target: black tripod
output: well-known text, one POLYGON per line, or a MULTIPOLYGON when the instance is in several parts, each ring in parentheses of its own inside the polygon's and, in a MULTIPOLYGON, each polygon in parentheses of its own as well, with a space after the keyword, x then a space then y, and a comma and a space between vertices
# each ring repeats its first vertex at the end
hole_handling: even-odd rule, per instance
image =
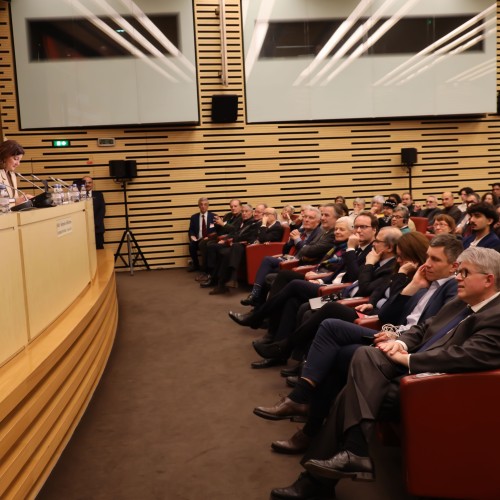
POLYGON ((134 264, 141 258, 147 270, 150 270, 149 265, 138 243, 129 226, 129 222, 127 198, 127 179, 121 179, 124 196, 125 216, 126 227, 122 235, 119 245, 115 254, 115 263, 118 257, 130 270, 130 274, 133 275, 134 264), (127 248, 127 253, 121 253, 122 246, 126 242, 127 248), (124 259, 124 255, 128 257, 128 261, 124 259))

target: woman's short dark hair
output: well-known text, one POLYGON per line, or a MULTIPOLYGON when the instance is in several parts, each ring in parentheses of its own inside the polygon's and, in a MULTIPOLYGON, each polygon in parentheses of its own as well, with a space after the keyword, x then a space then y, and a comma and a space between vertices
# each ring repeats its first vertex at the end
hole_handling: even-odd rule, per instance
POLYGON ((21 155, 24 155, 25 152, 23 148, 17 141, 11 140, 7 140, 0 144, 0 161, 3 162, 10 157, 21 155))

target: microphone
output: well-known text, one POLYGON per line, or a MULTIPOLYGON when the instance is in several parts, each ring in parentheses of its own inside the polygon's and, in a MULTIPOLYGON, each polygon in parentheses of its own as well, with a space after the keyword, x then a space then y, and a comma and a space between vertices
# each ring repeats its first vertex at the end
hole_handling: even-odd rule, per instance
MULTIPOLYGON (((30 180, 25 177, 21 174, 17 172, 14 174, 19 177, 33 186, 38 189, 42 191, 43 192, 45 192, 44 189, 43 189, 34 183, 30 180)), ((20 192, 22 191, 17 190, 20 192)))
POLYGON ((37 176, 35 174, 31 174, 32 177, 36 180, 43 183, 45 189, 45 193, 47 193, 49 189, 48 182, 46 179, 41 179, 37 176))
POLYGON ((71 187, 70 185, 65 182, 61 179, 55 178, 51 176, 49 178, 53 181, 59 184, 61 184, 65 186, 67 188, 71 187))

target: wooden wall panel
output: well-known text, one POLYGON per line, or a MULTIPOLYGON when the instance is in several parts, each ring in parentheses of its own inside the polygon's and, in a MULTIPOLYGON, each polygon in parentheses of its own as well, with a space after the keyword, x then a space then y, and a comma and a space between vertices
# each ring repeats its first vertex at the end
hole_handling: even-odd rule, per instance
POLYGON ((7 3, 0 3, 0 109, 4 136, 19 140, 27 151, 20 171, 72 180, 88 174, 95 178, 97 187, 104 192, 107 204, 105 245, 115 251, 125 228, 122 187, 109 178, 108 161, 112 159, 136 159, 139 177, 128 185, 130 226, 152 268, 185 266, 187 261, 187 220, 195 210, 198 197, 205 194, 211 201, 211 208, 220 213, 226 211, 229 198, 236 197, 254 203, 261 201, 279 207, 286 203, 325 202, 340 194, 351 200, 358 195, 368 200, 374 194, 405 191, 408 187, 408 174, 401 164, 400 150, 404 147, 415 147, 418 151, 418 162, 412 170, 414 198, 421 201, 425 196, 470 185, 482 193, 494 182, 500 180, 500 120, 497 115, 457 118, 390 119, 299 123, 245 124, 244 77, 239 0, 226 0, 226 29, 228 53, 228 87, 221 84, 221 48, 218 0, 194 0, 199 93, 200 123, 195 126, 145 126, 99 129, 19 130, 13 59, 7 3), (229 124, 211 124, 211 95, 224 93, 237 94, 239 101, 237 122, 229 124), (72 144, 69 149, 57 150, 50 148, 50 139, 71 138, 72 144), (116 138, 116 147, 99 149, 96 140, 101 137, 116 138))

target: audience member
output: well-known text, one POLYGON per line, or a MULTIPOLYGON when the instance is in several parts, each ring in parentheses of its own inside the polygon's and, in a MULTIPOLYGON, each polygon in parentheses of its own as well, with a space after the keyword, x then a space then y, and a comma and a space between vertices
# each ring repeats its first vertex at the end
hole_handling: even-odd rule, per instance
POLYGON ((278 218, 278 220, 282 226, 291 226, 289 225, 293 223, 293 217, 295 210, 295 208, 291 205, 288 204, 283 207, 281 212, 278 218))
POLYGON ((214 220, 215 218, 216 230, 218 235, 227 234, 231 232, 241 224, 242 214, 242 205, 240 200, 236 199, 231 199, 229 205, 231 210, 222 217, 215 215, 214 220))
POLYGON ((211 234, 216 235, 215 219, 214 218, 215 214, 209 210, 209 200, 205 197, 201 197, 198 201, 199 212, 191 216, 188 230, 189 242, 189 252, 191 259, 191 264, 187 271, 197 271, 201 270, 198 255, 198 251, 200 242, 208 239, 211 234))
POLYGON ((397 193, 392 193, 387 196, 388 201, 389 200, 395 201, 396 205, 400 205, 402 203, 402 199, 400 195, 397 193))
POLYGON ((362 198, 357 197, 353 201, 353 210, 349 212, 351 216, 356 216, 358 215, 365 210, 365 200, 362 198))
POLYGON ((410 228, 408 227, 409 217, 409 211, 405 206, 401 205, 394 209, 391 218, 391 226, 397 228, 404 234, 410 232, 410 228))
POLYGON ((441 211, 438 207, 438 199, 434 196, 427 196, 426 200, 425 209, 419 211, 418 216, 427 218, 429 222, 428 223, 428 228, 432 227, 435 218, 437 214, 441 213, 441 211))
POLYGON ((455 205, 453 193, 448 191, 449 192, 443 192, 442 197, 442 204, 443 206, 442 213, 449 215, 454 219, 457 224, 458 224, 463 215, 459 208, 455 205))
POLYGON ((266 294, 263 289, 268 275, 279 271, 281 262, 293 259, 297 261, 297 266, 303 264, 311 264, 319 262, 321 258, 334 245, 334 236, 333 231, 335 223, 340 214, 336 204, 328 204, 321 207, 321 211, 315 207, 305 206, 302 228, 291 231, 289 240, 283 247, 283 253, 279 256, 269 256, 264 258, 257 272, 252 290, 248 297, 241 301, 242 305, 256 305, 262 302, 266 294), (289 255, 292 250, 296 251, 294 255, 289 255))
POLYGON ((382 215, 379 219, 379 228, 391 226, 392 225, 391 221, 393 213, 397 206, 396 202, 391 199, 387 199, 383 204, 382 215))
POLYGON ((409 215, 410 217, 415 216, 417 216, 420 210, 421 210, 421 206, 419 204, 415 204, 413 200, 412 196, 409 192, 405 192, 402 196, 402 202, 401 200, 402 205, 406 207, 408 209, 409 215))
POLYGON ((470 215, 470 225, 472 234, 464 239, 463 244, 465 249, 471 246, 476 246, 486 248, 497 248, 500 244, 500 240, 493 229, 494 225, 498 222, 499 218, 495 209, 490 204, 483 202, 468 205, 467 213, 470 215))
POLYGON ((460 196, 461 203, 456 206, 462 211, 460 212, 466 212, 467 208, 467 196, 473 193, 473 189, 469 187, 464 187, 458 192, 459 198, 460 196))
MULTIPOLYGON (((447 304, 429 321, 411 328, 398 339, 378 344, 378 348, 362 347, 357 350, 351 364, 345 388, 338 397, 322 431, 308 451, 302 462, 308 473, 300 482, 287 489, 288 493, 299 486, 304 499, 324 492, 324 483, 316 481, 315 477, 325 477, 331 480, 328 490, 330 495, 338 480, 344 478, 358 479, 370 481, 375 479, 372 460, 369 456, 368 444, 379 410, 389 394, 397 394, 400 378, 406 375, 430 372, 454 373, 500 369, 500 291, 500 255, 491 249, 469 248, 460 255, 457 275, 458 297, 447 304)), ((273 494, 279 498, 282 490, 273 490, 273 494)))
POLYGON ((456 225, 455 221, 451 216, 443 214, 439 214, 434 218, 433 230, 434 234, 438 235, 443 234, 455 234, 456 225))
POLYGON ((496 206, 499 204, 499 200, 497 196, 493 193, 489 192, 487 192, 481 197, 481 201, 484 202, 488 203, 493 206, 495 207, 496 206))
POLYGON ((494 195, 497 196, 498 199, 500 199, 500 183, 498 182, 492 184, 492 190, 491 190, 494 195))
POLYGON ((382 215, 382 210, 383 204, 385 200, 383 196, 381 195, 377 195, 372 198, 370 212, 377 216, 377 217, 381 217, 382 215))

